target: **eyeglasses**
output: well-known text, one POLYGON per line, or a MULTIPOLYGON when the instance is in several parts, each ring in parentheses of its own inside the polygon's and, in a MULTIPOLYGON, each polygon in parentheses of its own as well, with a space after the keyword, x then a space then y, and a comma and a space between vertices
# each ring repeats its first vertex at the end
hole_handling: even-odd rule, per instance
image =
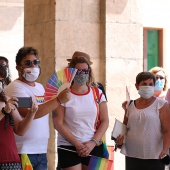
POLYGON ((162 76, 156 76, 156 80, 160 79, 161 80, 166 79, 162 76))
POLYGON ((91 69, 78 69, 76 73, 76 75, 85 74, 89 74, 90 70, 91 69))
POLYGON ((35 66, 38 66, 40 64, 40 60, 36 59, 32 61, 30 60, 26 60, 24 63, 24 65, 29 66, 27 67, 31 67, 34 63, 35 66))

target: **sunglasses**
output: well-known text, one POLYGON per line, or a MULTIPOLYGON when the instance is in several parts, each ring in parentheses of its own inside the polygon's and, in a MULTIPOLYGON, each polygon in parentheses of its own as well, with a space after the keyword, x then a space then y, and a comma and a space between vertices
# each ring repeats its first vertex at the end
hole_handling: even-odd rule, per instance
POLYGON ((36 67, 37 66, 40 64, 40 60, 36 59, 32 61, 31 60, 27 60, 24 62, 24 66, 25 65, 29 67, 32 67, 33 63, 36 67))
POLYGON ((76 75, 85 74, 89 74, 90 70, 91 69, 78 69, 76 73, 76 75))
POLYGON ((162 76, 156 76, 156 80, 160 79, 161 80, 166 79, 162 76))

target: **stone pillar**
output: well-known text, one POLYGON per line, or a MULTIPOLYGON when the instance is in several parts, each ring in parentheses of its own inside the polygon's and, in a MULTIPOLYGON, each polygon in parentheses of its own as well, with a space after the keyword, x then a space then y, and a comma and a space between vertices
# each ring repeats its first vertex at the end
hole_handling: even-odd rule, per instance
MULTIPOLYGON (((142 31, 140 14, 136 0, 56 0, 25 0, 25 26, 24 24, 25 35, 24 39, 25 45, 35 46, 39 50, 40 54, 42 73, 39 79, 40 82, 45 86, 49 77, 57 70, 61 69, 67 66, 67 62, 66 59, 71 57, 74 51, 83 51, 89 54, 93 63, 92 67, 97 81, 103 83, 106 87, 108 99, 108 106, 110 121, 110 125, 107 134, 107 138, 108 144, 113 145, 113 141, 109 141, 114 122, 114 118, 116 117, 122 120, 124 114, 120 104, 125 100, 125 86, 133 87, 136 74, 136 70, 142 71, 142 31)), ((49 141, 48 153, 49 165, 49 169, 51 170, 55 169, 56 152, 55 137, 56 139, 55 132, 51 123, 50 122, 51 135, 49 141)), ((114 162, 115 169, 124 169, 124 160, 121 155, 116 155, 114 162)), ((130 93, 135 96, 135 93, 130 93)))
MULTIPOLYGON (((45 86, 49 77, 53 74, 55 70, 61 69, 67 66, 67 62, 66 59, 71 57, 75 50, 83 51, 89 54, 94 64, 93 65, 94 73, 97 80, 104 83, 105 78, 104 63, 100 62, 101 57, 104 62, 104 57, 103 45, 104 39, 103 29, 101 26, 105 22, 101 22, 101 18, 103 9, 103 6, 100 5, 104 2, 100 0, 81 0, 83 1, 77 0, 42 0, 44 1, 36 0, 25 0, 25 6, 24 13, 25 11, 24 26, 24 44, 27 46, 32 46, 36 47, 39 51, 39 57, 41 61, 41 75, 38 81, 39 81, 45 86)), ((56 136, 50 119, 50 129, 51 129, 49 142, 48 153, 49 169, 51 170, 55 169, 56 157, 56 149, 55 140, 56 136)))
MULTIPOLYGON (((24 17, 24 45, 27 46, 33 46, 38 49, 39 53, 39 57, 41 62, 41 75, 38 81, 44 85, 44 88, 48 80, 55 70, 55 0, 25 0, 24 9, 25 14, 24 17)), ((48 164, 49 162, 48 169, 50 170, 54 170, 56 166, 56 150, 55 131, 53 127, 51 115, 50 113, 50 118, 49 122, 50 126, 50 134, 47 157, 48 157, 48 164)))

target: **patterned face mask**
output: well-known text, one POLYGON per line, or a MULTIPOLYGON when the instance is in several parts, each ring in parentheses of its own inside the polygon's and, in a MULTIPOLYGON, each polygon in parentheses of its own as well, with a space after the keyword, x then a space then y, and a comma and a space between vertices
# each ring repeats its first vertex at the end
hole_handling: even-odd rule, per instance
POLYGON ((75 75, 74 80, 75 83, 79 85, 83 85, 86 84, 89 79, 89 74, 78 74, 80 75, 75 75))

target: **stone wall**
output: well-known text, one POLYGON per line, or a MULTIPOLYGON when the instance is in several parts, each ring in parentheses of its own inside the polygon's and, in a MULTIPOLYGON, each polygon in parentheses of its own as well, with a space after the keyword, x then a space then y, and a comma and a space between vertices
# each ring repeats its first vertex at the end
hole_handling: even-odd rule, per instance
MULTIPOLYGON (((143 70, 143 27, 158 27, 164 29, 164 67, 169 69, 168 64, 170 51, 168 47, 170 39, 166 36, 170 34, 169 20, 170 14, 167 8, 168 6, 168 0, 161 1, 161 0, 154 1, 140 0, 90 0, 40 0, 25 0, 25 24, 24 28, 25 32, 24 36, 25 40, 24 41, 25 45, 32 45, 38 48, 40 52, 40 55, 42 71, 39 81, 45 85, 50 75, 56 70, 58 70, 67 66, 66 58, 71 58, 72 54, 77 50, 87 52, 90 56, 94 64, 92 66, 97 81, 102 82, 106 88, 108 99, 108 107, 110 120, 110 124, 107 133, 107 141, 108 145, 113 145, 113 141, 110 140, 110 136, 114 123, 115 117, 122 121, 124 113, 121 107, 121 103, 126 99, 126 87, 127 85, 132 99, 135 99, 138 95, 134 85, 136 74, 143 70)), ((51 137, 49 141, 48 155, 49 161, 49 169, 54 170, 56 157, 55 156, 55 133, 51 123, 51 137)), ((119 153, 119 151, 114 154, 114 170, 124 170, 124 156, 119 153)))

